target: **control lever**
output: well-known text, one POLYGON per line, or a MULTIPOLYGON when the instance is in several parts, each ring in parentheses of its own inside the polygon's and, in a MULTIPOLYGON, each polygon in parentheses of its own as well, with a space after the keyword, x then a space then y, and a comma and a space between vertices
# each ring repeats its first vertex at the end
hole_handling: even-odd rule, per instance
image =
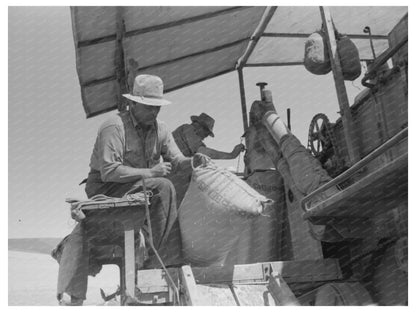
POLYGON ((363 30, 364 33, 368 33, 369 34, 370 44, 373 56, 373 59, 376 59, 375 49, 374 48, 372 36, 371 32, 371 28, 368 26, 366 26, 363 30))
POLYGON ((260 97, 262 101, 265 101, 265 96, 263 91, 264 91, 265 86, 269 85, 265 82, 259 82, 255 84, 257 85, 255 86, 259 86, 260 90, 260 97))

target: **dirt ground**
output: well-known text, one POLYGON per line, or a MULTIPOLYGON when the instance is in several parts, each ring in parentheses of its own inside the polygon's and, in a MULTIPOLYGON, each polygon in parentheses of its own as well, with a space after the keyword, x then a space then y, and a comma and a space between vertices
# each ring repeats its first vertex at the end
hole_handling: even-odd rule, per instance
MULTIPOLYGON (((42 254, 13 251, 9 251, 8 258, 8 271, 9 275, 8 284, 8 306, 55 306, 58 304, 56 298, 56 290, 58 269, 58 265, 56 261, 48 255, 42 254)), ((89 286, 85 305, 99 305, 103 304, 100 294, 100 287, 108 294, 116 290, 119 282, 118 266, 105 266, 101 272, 95 277, 89 277, 89 286)))

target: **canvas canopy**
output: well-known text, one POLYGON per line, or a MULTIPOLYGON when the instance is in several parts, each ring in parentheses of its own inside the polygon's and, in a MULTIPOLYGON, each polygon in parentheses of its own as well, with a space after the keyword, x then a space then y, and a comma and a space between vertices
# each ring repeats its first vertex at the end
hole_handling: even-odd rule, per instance
MULTIPOLYGON (((117 108, 121 99, 120 94, 126 91, 130 64, 138 64, 138 73, 154 74, 160 76, 165 84, 165 93, 235 70, 239 66, 264 66, 303 65, 304 49, 304 41, 311 33, 321 28, 320 7, 201 7, 72 7, 71 12, 76 54, 76 60, 83 104, 87 117, 91 117, 117 108)), ((379 55, 388 48, 388 35, 391 30, 407 12, 407 7, 329 7, 336 29, 341 33, 349 35, 357 46, 362 60, 373 59, 369 37, 363 30, 368 25, 371 29, 375 53, 379 55)))

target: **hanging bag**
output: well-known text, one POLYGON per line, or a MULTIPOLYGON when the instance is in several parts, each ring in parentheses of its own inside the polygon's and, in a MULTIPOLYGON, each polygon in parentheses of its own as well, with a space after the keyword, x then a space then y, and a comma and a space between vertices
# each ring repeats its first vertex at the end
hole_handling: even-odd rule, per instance
POLYGON ((350 38, 345 35, 339 34, 336 31, 337 39, 337 49, 340 60, 343 76, 345 80, 353 81, 361 75, 361 66, 359 52, 357 48, 350 38))
MULTIPOLYGON (((331 66, 328 48, 325 42, 325 34, 323 29, 311 34, 305 42, 304 67, 310 72, 317 75, 325 75, 331 71, 331 66)), ((337 50, 339 57, 344 80, 353 81, 361 75, 361 66, 359 52, 352 40, 347 36, 339 33, 334 26, 335 32, 335 37, 337 41, 337 50)))
POLYGON ((331 65, 328 51, 327 46, 325 43, 324 31, 322 29, 318 31, 311 34, 307 39, 305 43, 304 64, 305 68, 310 72, 316 75, 325 75, 331 71, 331 65))

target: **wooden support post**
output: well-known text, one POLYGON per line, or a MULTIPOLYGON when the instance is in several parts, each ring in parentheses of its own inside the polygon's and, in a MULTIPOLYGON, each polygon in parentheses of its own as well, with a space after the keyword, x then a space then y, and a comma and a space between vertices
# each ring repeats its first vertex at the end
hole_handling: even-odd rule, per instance
POLYGON ((332 18, 328 7, 322 7, 321 5, 320 9, 322 21, 324 26, 326 41, 329 53, 332 71, 334 78, 337 95, 343 127, 349 158, 352 165, 359 161, 359 156, 354 139, 354 127, 344 80, 339 56, 337 50, 337 46, 332 18))
POLYGON ((186 265, 181 267, 180 274, 181 282, 183 287, 184 293, 184 298, 186 305, 197 306, 203 306, 208 304, 201 298, 201 294, 198 291, 197 287, 191 267, 188 265, 186 265))
POLYGON ((117 93, 117 105, 119 111, 124 111, 126 108, 126 102, 122 94, 127 93, 125 65, 124 54, 123 42, 125 34, 125 28, 123 16, 124 15, 124 11, 123 7, 117 7, 116 12, 116 45, 114 63, 115 61, 115 68, 117 84, 116 83, 117 93))
POLYGON ((272 296, 277 304, 284 306, 300 306, 299 302, 293 293, 290 288, 279 273, 275 273, 273 272, 270 277, 268 286, 267 286, 272 296))
POLYGON ((135 293, 135 276, 136 272, 135 265, 135 255, 134 232, 133 223, 132 221, 127 225, 126 223, 124 232, 125 250, 124 260, 125 266, 125 274, 126 294, 134 299, 135 293))

